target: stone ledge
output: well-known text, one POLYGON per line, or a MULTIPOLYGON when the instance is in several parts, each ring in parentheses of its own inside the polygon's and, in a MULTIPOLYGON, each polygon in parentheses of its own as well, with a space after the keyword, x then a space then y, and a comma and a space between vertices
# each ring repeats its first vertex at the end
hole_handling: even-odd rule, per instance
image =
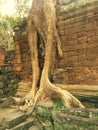
POLYGON ((11 128, 17 125, 26 120, 27 116, 27 115, 24 114, 19 111, 15 111, 11 113, 9 113, 5 116, 3 117, 0 123, 2 129, 7 128, 11 128))

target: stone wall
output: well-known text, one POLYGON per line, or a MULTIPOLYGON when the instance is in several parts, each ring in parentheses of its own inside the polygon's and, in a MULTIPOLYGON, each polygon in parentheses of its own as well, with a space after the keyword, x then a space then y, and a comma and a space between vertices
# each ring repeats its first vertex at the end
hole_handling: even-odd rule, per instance
POLYGON ((56 69, 54 77, 55 82, 61 83, 74 84, 88 84, 92 85, 94 84, 98 85, 98 1, 94 0, 90 1, 86 1, 80 0, 67 5, 63 5, 59 7, 58 6, 57 15, 57 24, 58 32, 60 36, 62 44, 62 47, 64 55, 63 59, 59 61, 60 60, 57 60, 56 69))
MULTIPOLYGON (((97 53, 98 49, 98 1, 96 0, 74 0, 71 4, 71 2, 68 3, 66 2, 61 5, 57 5, 56 10, 57 8, 57 27, 59 35, 62 43, 62 47, 63 53, 64 54, 63 59, 59 60, 58 57, 56 61, 55 71, 53 77, 53 81, 57 83, 70 84, 83 84, 98 85, 98 57, 97 53)), ((29 47, 27 39, 26 28, 26 24, 24 24, 25 22, 22 23, 18 30, 16 26, 15 33, 16 31, 15 38, 15 47, 17 43, 19 46, 19 50, 15 49, 16 51, 16 58, 20 60, 16 60, 18 68, 20 66, 19 70, 15 69, 20 73, 22 79, 30 79, 31 72, 30 53, 29 47), (20 56, 17 57, 17 52, 20 56)))
POLYGON ((23 21, 17 24, 14 28, 15 34, 14 38, 15 44, 15 51, 14 56, 15 58, 14 65, 15 63, 14 70, 20 75, 20 79, 23 80, 23 79, 26 80, 30 79, 31 75, 30 77, 31 73, 31 68, 30 53, 28 41, 26 29, 27 24, 26 26, 26 21, 24 18, 23 21))
POLYGON ((6 97, 11 95, 15 93, 16 92, 18 79, 16 74, 13 68, 14 68, 13 63, 14 63, 14 59, 13 54, 14 56, 14 51, 8 51, 7 53, 6 51, 5 61, 3 65, 0 65, 0 99, 2 97, 6 97))
POLYGON ((0 65, 6 64, 5 63, 5 57, 6 53, 5 49, 0 46, 0 65))

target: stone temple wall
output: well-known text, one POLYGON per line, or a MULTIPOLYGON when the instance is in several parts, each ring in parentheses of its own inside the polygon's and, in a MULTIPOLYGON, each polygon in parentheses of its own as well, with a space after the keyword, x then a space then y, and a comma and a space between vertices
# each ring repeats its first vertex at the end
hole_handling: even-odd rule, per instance
POLYGON ((98 85, 98 2, 97 0, 93 0, 87 1, 79 0, 77 1, 72 3, 68 5, 63 5, 59 7, 58 6, 57 15, 57 24, 58 32, 60 36, 62 44, 62 48, 64 55, 63 59, 61 60, 57 60, 56 69, 54 76, 54 78, 55 82, 69 84, 88 84, 92 85, 93 84, 98 85))
MULTIPOLYGON (((56 9, 57 11, 57 27, 60 38, 62 43, 62 47, 63 53, 64 54, 63 59, 59 60, 58 57, 56 61, 55 71, 53 77, 53 81, 57 83, 70 84, 81 84, 98 85, 98 54, 97 56, 98 48, 98 1, 96 0, 75 0, 71 3, 70 1, 69 3, 65 2, 65 3, 61 5, 57 5, 56 9)), ((31 74, 30 51, 27 39, 26 28, 26 24, 23 22, 24 23, 18 26, 19 28, 15 27, 15 46, 17 46, 20 48, 16 49, 16 61, 17 67, 15 68, 20 74, 22 79, 29 79, 31 75, 31 74), (19 67, 18 69, 16 68, 19 67)))
POLYGON ((6 53, 5 49, 0 46, 0 65, 6 64, 5 63, 5 59, 6 53))
POLYGON ((28 41, 26 30, 26 26, 27 27, 25 19, 21 22, 19 23, 18 24, 18 25, 14 27, 15 34, 14 39, 15 48, 14 59, 15 57, 14 65, 15 63, 14 70, 18 73, 16 74, 20 75, 20 79, 23 80, 29 80, 31 76, 31 71, 32 73, 31 68, 31 64, 30 55, 30 51, 28 41))
MULTIPOLYGON (((14 67, 14 59, 15 61, 14 56, 14 51, 5 51, 4 56, 5 57, 3 61, 4 61, 3 64, 0 64, 0 98, 5 97, 12 95, 16 92, 17 87, 17 83, 19 80, 16 73, 15 74, 14 67)), ((1 61, 1 57, 0 59, 1 61)))

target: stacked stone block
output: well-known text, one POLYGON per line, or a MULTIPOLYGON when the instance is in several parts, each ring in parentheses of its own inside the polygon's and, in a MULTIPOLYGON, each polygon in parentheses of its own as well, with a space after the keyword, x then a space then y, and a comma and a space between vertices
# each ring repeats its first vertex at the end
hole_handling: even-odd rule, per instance
POLYGON ((6 51, 5 63, 4 64, 0 66, 0 98, 3 97, 9 96, 14 94, 16 92, 17 86, 17 80, 18 82, 17 77, 14 71, 13 66, 14 68, 13 64, 14 60, 13 56, 14 52, 12 51, 8 51, 7 53, 6 51))
POLYGON ((26 30, 27 24, 26 26, 26 21, 24 18, 23 21, 17 24, 14 28, 15 34, 14 38, 15 44, 15 53, 14 58, 15 56, 14 66, 15 64, 14 70, 20 75, 20 79, 23 80, 29 80, 31 76, 30 77, 31 73, 31 64, 30 51, 29 47, 27 34, 26 30))
POLYGON ((0 46, 0 65, 6 64, 5 63, 5 57, 6 53, 5 49, 0 46))
POLYGON ((85 2, 81 4, 82 3, 75 2, 69 5, 63 5, 58 8, 57 13, 57 23, 58 33, 59 33, 62 44, 62 48, 64 56, 62 60, 57 60, 56 68, 56 73, 54 74, 54 78, 55 82, 59 82, 69 84, 87 84, 94 85, 92 84, 98 85, 98 40, 98 3, 96 0, 92 0, 92 2, 89 2, 85 4, 85 2))

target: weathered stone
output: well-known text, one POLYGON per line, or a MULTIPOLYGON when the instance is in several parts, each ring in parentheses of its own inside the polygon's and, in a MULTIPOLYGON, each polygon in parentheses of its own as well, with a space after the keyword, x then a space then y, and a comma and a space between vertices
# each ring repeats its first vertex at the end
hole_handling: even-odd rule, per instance
POLYGON ((58 108, 60 109, 53 107, 52 109, 44 107, 39 107, 37 105, 32 114, 32 109, 28 109, 30 110, 28 112, 24 114, 16 111, 8 114, 3 118, 0 124, 0 130, 6 130, 4 129, 13 130, 44 130, 51 130, 55 129, 58 130, 62 130, 67 129, 72 130, 74 129, 83 130, 87 128, 88 129, 97 130, 98 128, 98 110, 96 109, 76 109, 78 108, 72 109, 67 109, 62 106, 62 108, 58 108))
POLYGON ((28 130, 34 123, 33 119, 31 118, 26 119, 25 121, 13 128, 7 130, 28 130))
POLYGON ((40 126, 36 125, 38 126, 33 126, 28 129, 30 130, 41 130, 41 127, 43 126, 40 126))
POLYGON ((14 57, 14 51, 9 51, 7 52, 6 53, 5 60, 5 64, 0 66, 0 97, 4 97, 9 96, 15 93, 17 87, 17 83, 18 79, 16 76, 16 74, 13 68, 14 59, 13 55, 14 57))
POLYGON ((6 53, 5 49, 0 46, 0 65, 6 64, 5 63, 5 59, 6 53))
POLYGON ((3 118, 1 122, 0 123, 2 129, 4 130, 8 128, 8 129, 13 127, 19 124, 24 121, 27 117, 27 116, 19 111, 16 111, 8 114, 4 117, 3 118))

